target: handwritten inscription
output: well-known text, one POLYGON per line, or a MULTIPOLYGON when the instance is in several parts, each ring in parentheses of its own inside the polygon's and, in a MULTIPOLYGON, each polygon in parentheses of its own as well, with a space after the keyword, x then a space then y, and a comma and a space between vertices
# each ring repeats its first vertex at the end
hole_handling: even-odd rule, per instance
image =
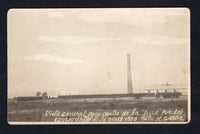
POLYGON ((187 120, 186 119, 186 113, 182 109, 168 110, 157 110, 153 111, 145 110, 139 110, 136 108, 132 109, 124 110, 116 110, 116 109, 108 111, 87 111, 87 110, 75 112, 74 111, 70 112, 71 111, 51 110, 46 110, 43 114, 42 120, 44 121, 63 122, 150 122, 157 121, 155 122, 172 121, 178 121, 178 122, 187 120))

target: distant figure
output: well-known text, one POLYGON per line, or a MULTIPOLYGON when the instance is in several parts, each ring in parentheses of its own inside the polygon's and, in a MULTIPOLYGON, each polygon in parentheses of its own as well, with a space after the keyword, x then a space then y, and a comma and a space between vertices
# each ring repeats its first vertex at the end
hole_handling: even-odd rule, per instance
POLYGON ((166 86, 169 86, 168 82, 166 82, 166 86))

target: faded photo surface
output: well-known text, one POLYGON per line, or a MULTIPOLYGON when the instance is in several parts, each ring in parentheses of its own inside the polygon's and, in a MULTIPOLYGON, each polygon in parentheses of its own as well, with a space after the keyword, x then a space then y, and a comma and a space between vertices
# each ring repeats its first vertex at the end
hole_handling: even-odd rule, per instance
POLYGON ((158 123, 175 124, 188 123, 190 120, 190 11, 186 8, 80 8, 72 8, 68 9, 10 9, 7 14, 8 48, 8 99, 7 104, 8 110, 7 117, 9 124, 109 124, 127 124, 158 123))

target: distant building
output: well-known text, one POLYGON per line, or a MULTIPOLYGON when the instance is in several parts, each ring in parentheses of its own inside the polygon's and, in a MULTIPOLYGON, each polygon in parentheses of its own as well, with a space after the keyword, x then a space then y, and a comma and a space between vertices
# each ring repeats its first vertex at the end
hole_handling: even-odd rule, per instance
POLYGON ((48 98, 54 99, 58 98, 58 96, 48 96, 48 98))
POLYGON ((145 93, 156 93, 156 92, 160 93, 171 92, 169 93, 176 92, 180 92, 180 90, 176 89, 145 89, 145 93))
POLYGON ((170 92, 168 93, 177 92, 181 92, 183 96, 184 95, 187 95, 187 90, 188 88, 184 85, 166 84, 168 85, 157 85, 146 87, 144 90, 145 93, 161 93, 170 92))
POLYGON ((79 95, 79 92, 77 91, 61 91, 60 96, 68 96, 75 95, 79 95))

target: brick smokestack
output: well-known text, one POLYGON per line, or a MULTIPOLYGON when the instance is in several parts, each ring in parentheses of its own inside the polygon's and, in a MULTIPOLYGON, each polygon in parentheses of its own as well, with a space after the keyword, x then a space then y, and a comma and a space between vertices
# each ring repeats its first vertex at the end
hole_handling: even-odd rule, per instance
POLYGON ((132 81, 131 68, 131 57, 130 56, 132 55, 128 54, 127 55, 127 74, 128 84, 128 88, 127 86, 128 90, 128 94, 132 94, 133 92, 132 81))

